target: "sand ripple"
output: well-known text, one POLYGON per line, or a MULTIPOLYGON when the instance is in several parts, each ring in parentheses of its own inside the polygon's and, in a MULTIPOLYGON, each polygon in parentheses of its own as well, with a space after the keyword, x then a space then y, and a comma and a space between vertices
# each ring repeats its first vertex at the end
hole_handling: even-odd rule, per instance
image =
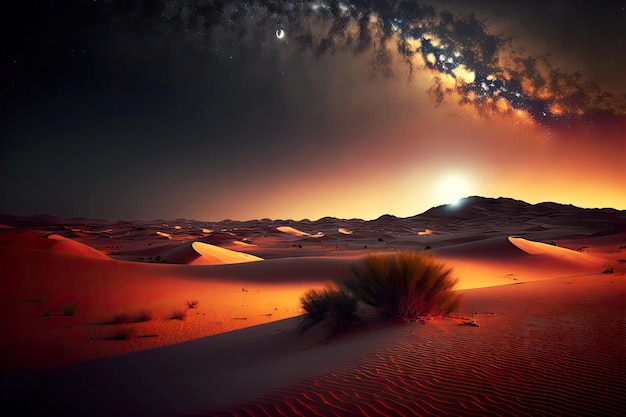
POLYGON ((497 315, 475 313, 476 320, 481 322, 481 327, 460 326, 454 321, 437 321, 426 325, 410 324, 388 329, 385 337, 389 342, 363 358, 358 365, 342 372, 325 374, 230 408, 219 409, 199 415, 229 416, 492 416, 621 415, 626 404, 622 390, 626 368, 624 364, 624 330, 626 323, 623 313, 624 283, 612 284, 617 286, 593 297, 586 297, 584 291, 566 286, 564 298, 555 304, 548 299, 524 299, 525 291, 520 288, 510 289, 510 299, 524 300, 519 310, 497 315))

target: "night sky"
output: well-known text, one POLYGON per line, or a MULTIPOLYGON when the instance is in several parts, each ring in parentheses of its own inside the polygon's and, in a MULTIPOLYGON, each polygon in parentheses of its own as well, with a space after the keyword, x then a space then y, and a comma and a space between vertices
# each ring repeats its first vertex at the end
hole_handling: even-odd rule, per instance
POLYGON ((317 219, 324 216, 372 219, 384 214, 410 216, 469 195, 513 197, 532 203, 551 201, 587 207, 626 207, 626 1, 344 1, 70 0, 17 2, 3 9, 0 116, 0 213, 135 220, 187 218, 210 221, 229 219, 317 219))

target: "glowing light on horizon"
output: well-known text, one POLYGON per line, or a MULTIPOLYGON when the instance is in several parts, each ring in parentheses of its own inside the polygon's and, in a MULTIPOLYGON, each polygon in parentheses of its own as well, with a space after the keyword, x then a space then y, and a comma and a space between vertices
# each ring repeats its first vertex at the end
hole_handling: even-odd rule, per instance
POLYGON ((438 192, 440 197, 446 204, 457 205, 462 198, 469 196, 472 192, 472 183, 468 176, 464 173, 454 172, 455 173, 450 173, 444 176, 441 180, 438 187, 438 192))

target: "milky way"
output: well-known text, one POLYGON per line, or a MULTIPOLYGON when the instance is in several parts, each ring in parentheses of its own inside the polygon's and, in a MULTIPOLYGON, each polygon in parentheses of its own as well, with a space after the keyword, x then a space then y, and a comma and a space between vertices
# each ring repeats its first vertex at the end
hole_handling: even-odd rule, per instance
POLYGON ((613 1, 598 7, 593 1, 493 0, 356 1, 70 0, 59 2, 32 0, 15 3, 0 16, 5 43, 0 71, 0 213, 39 213, 124 219, 186 216, 201 219, 338 216, 372 218, 387 213, 407 216, 466 195, 507 196, 532 202, 555 201, 586 206, 622 207, 626 202, 623 192, 626 115, 625 6, 613 1))
POLYGON ((391 54, 399 54, 411 71, 427 69, 432 70, 433 84, 430 90, 434 101, 440 102, 453 93, 461 94, 460 103, 474 105, 480 111, 525 112, 540 124, 547 125, 585 122, 587 116, 600 114, 622 116, 626 113, 626 97, 602 91, 593 81, 586 80, 579 71, 566 72, 554 66, 547 56, 527 56, 513 51, 507 38, 489 31, 486 24, 473 15, 456 17, 451 13, 410 1, 295 2, 271 1, 224 2, 214 1, 178 1, 160 2, 156 1, 124 2, 124 9, 130 16, 146 18, 164 34, 169 30, 183 31, 193 42, 204 45, 216 28, 227 33, 233 43, 244 42, 250 28, 243 27, 242 20, 252 20, 259 27, 275 26, 273 33, 281 33, 301 48, 321 56, 347 50, 357 54, 371 54, 372 67, 383 76, 393 76, 391 54))

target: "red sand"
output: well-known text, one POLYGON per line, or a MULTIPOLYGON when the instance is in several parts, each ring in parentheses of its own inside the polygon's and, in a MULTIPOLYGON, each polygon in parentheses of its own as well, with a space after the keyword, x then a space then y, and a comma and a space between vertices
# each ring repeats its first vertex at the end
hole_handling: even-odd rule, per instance
POLYGON ((626 372, 626 275, 626 233, 619 228, 610 234, 613 223, 595 221, 587 214, 583 227, 567 223, 570 213, 547 218, 553 225, 519 214, 519 221, 500 221, 490 216, 491 232, 479 220, 443 221, 432 214, 428 224, 409 225, 404 219, 383 218, 374 229, 353 221, 350 225, 330 219, 304 230, 321 231, 316 236, 288 233, 302 226, 233 228, 209 234, 218 227, 150 225, 36 225, 23 229, 0 227, 0 333, 0 382, 3 402, 37 413, 68 415, 134 416, 205 415, 370 415, 621 415, 626 403, 621 392, 626 372), (456 318, 398 325, 383 324, 370 317, 368 326, 321 345, 323 324, 299 337, 296 327, 301 313, 298 296, 330 279, 341 281, 364 254, 374 251, 421 250, 427 247, 454 268, 465 301, 456 318), (76 306, 75 316, 62 315, 63 304, 76 306), (152 320, 132 323, 141 311, 149 312, 152 320), (185 320, 170 319, 177 308, 186 312, 185 320), (130 317, 130 324, 113 324, 123 313, 130 317), (131 340, 112 340, 128 329, 131 340), (157 236, 154 229, 171 235, 168 240, 157 236), (188 265, 199 259, 213 265, 188 265), (195 250, 192 241, 208 243, 195 250), (473 319, 480 327, 461 324, 473 319), (188 308, 187 302, 198 301, 196 308, 188 308))

